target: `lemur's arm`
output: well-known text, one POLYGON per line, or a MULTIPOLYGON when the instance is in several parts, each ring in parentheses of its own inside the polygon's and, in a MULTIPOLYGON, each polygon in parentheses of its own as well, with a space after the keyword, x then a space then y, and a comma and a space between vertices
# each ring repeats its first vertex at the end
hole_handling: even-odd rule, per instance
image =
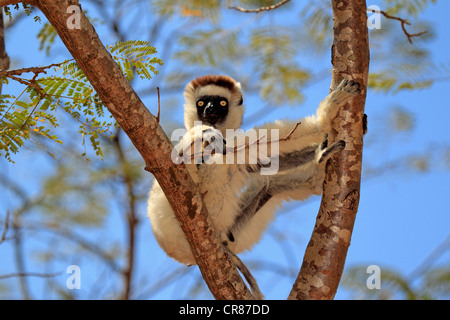
POLYGON ((270 176, 264 180, 264 184, 258 183, 251 183, 245 191, 240 195, 239 213, 235 218, 234 223, 229 229, 227 236, 230 241, 235 241, 233 233, 242 230, 264 205, 275 196, 286 192, 298 190, 311 190, 311 194, 320 187, 316 183, 322 183, 323 178, 313 179, 313 175, 320 175, 324 172, 325 160, 329 159, 333 154, 345 148, 345 142, 341 140, 336 142, 329 147, 326 139, 322 144, 308 147, 298 151, 280 156, 280 166, 284 171, 288 171, 286 174, 270 176))
MULTIPOLYGON (((340 107, 348 101, 351 96, 360 93, 360 85, 353 81, 343 80, 338 87, 327 96, 320 104, 317 112, 316 129, 318 135, 323 134, 325 139, 321 144, 313 143, 301 149, 285 153, 280 153, 277 159, 271 157, 271 161, 279 161, 279 174, 262 179, 254 179, 241 194, 239 212, 236 216, 234 223, 227 234, 228 240, 234 242, 236 237, 245 229, 247 224, 251 224, 252 218, 258 219, 271 214, 274 208, 264 208, 269 201, 281 204, 282 200, 287 200, 295 193, 299 193, 299 199, 305 199, 312 194, 316 194, 321 191, 325 169, 324 161, 345 147, 345 142, 341 140, 334 143, 329 147, 326 137, 331 127, 331 121, 336 115, 340 107)), ((247 166, 247 170, 252 173, 257 172, 261 169, 271 165, 258 162, 256 166, 252 165, 247 166)), ((308 134, 314 133, 314 122, 315 118, 306 118, 308 128, 313 128, 308 134)), ((363 131, 367 132, 367 116, 363 120, 363 131)))

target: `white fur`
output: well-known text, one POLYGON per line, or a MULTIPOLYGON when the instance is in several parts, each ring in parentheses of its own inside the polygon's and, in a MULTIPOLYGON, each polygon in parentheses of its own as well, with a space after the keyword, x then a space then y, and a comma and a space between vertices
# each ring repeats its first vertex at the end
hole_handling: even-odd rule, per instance
POLYGON ((281 192, 272 197, 241 229, 233 232, 235 240, 227 245, 236 253, 249 249, 260 240, 269 222, 273 220, 275 211, 285 202, 292 200, 305 200, 312 195, 321 195, 325 173, 325 161, 318 163, 323 151, 318 147, 325 139, 331 128, 331 121, 337 114, 339 110, 356 92, 356 87, 348 87, 344 81, 319 104, 316 115, 309 116, 302 119, 296 128, 297 121, 279 120, 255 128, 258 129, 267 129, 268 141, 273 140, 270 134, 270 129, 279 129, 279 136, 281 140, 292 132, 288 141, 280 141, 279 146, 279 153, 281 154, 303 149, 309 146, 317 146, 315 160, 290 170, 280 172, 276 175, 267 177, 257 176, 252 176, 252 180, 248 183, 246 191, 241 194, 240 203, 245 204, 251 201, 262 186, 290 186, 289 190, 281 192))
MULTIPOLYGON (((283 171, 274 176, 260 176, 258 172, 250 174, 246 168, 246 164, 212 164, 203 164, 198 167, 194 164, 186 164, 188 171, 204 197, 204 201, 214 227, 222 240, 227 241, 227 234, 239 214, 240 204, 250 202, 261 187, 273 188, 289 186, 289 190, 275 195, 244 225, 233 233, 235 242, 228 242, 229 248, 235 253, 250 249, 261 237, 268 224, 273 218, 276 208, 286 201, 293 199, 303 200, 314 194, 321 194, 326 162, 318 163, 323 150, 319 148, 330 128, 332 119, 336 116, 339 109, 356 91, 342 83, 321 102, 317 111, 317 115, 304 118, 289 139, 285 139, 295 126, 297 121, 274 121, 254 129, 279 129, 279 154, 300 150, 310 146, 316 146, 315 160, 290 170, 283 171)), ((185 264, 196 264, 185 236, 181 229, 173 211, 157 181, 155 181, 148 202, 148 213, 156 239, 165 252, 176 260, 185 264)), ((188 86, 185 92, 185 125, 190 131, 175 148, 188 149, 195 137, 193 124, 197 117, 195 102, 197 97, 206 94, 222 95, 227 98, 230 104, 229 116, 222 127, 217 127, 224 135, 227 128, 238 128, 242 120, 243 108, 237 107, 237 103, 226 89, 214 86, 205 86, 194 91, 188 86)), ((209 130, 208 136, 214 129, 204 125, 200 131, 202 135, 209 130)), ((219 153, 210 156, 214 160, 224 156, 219 153)), ((270 142, 273 138, 268 130, 266 139, 270 142)), ((247 148, 238 151, 247 153, 247 148)))
POLYGON ((322 191, 322 184, 324 179, 325 169, 325 162, 319 164, 318 160, 320 156, 319 148, 317 148, 315 161, 311 161, 304 165, 284 172, 281 172, 274 176, 260 177, 253 177, 246 190, 241 195, 239 200, 241 204, 249 203, 254 197, 256 193, 261 189, 261 185, 272 186, 290 186, 290 189, 276 194, 261 208, 257 212, 245 225, 237 230, 233 230, 233 234, 235 241, 230 243, 229 247, 236 253, 251 249, 260 239, 268 225, 273 219, 277 209, 281 207, 283 203, 292 200, 304 200, 308 198, 313 194, 320 195, 322 191))
MULTIPOLYGON (((194 182, 196 182, 199 192, 204 195, 204 203, 205 203, 215 229, 218 234, 225 234, 234 222, 238 209, 237 194, 248 180, 248 174, 241 166, 237 166, 230 164, 202 164, 198 170, 196 164, 192 162, 186 165, 187 169, 194 182)), ((148 204, 148 215, 150 219, 155 238, 168 255, 180 262, 188 265, 195 264, 195 261, 185 236, 166 197, 156 179, 150 193, 148 204)), ((197 139, 196 134, 196 128, 192 128, 175 147, 178 150, 185 150, 189 149, 191 142, 197 139)), ((216 158, 223 157, 223 154, 213 154, 211 157, 212 162, 216 158)), ((202 126, 203 131, 204 129, 217 130, 211 127, 202 126)), ((208 140, 204 136, 203 140, 208 140)))

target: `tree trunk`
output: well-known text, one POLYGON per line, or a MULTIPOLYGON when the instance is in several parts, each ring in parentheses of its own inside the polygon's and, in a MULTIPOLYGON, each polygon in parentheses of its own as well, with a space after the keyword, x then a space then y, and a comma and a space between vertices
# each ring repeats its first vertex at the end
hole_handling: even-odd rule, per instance
POLYGON ((340 113, 333 122, 332 131, 329 136, 330 143, 339 140, 346 140, 346 147, 340 154, 327 164, 321 205, 319 211, 311 238, 306 250, 301 269, 288 299, 333 299, 337 290, 343 270, 359 203, 362 154, 363 144, 363 121, 369 64, 369 48, 367 22, 366 4, 364 0, 332 0, 333 16, 334 40, 332 50, 332 63, 333 67, 331 88, 335 88, 343 79, 353 79, 361 84, 362 94, 355 97, 341 109, 340 113))
MULTIPOLYGON (((210 219, 202 202, 202 198, 183 165, 175 165, 171 160, 172 145, 156 119, 148 110, 127 81, 119 67, 101 42, 95 30, 81 10, 80 17, 80 29, 69 29, 67 23, 68 18, 72 16, 73 12, 66 13, 69 5, 79 5, 78 1, 60 0, 30 0, 25 2, 35 6, 41 10, 55 29, 63 42, 98 94, 108 109, 144 159, 147 170, 153 173, 165 193, 188 240, 204 279, 213 295, 217 299, 251 299, 252 296, 227 254, 223 251, 222 246, 211 226, 210 219)), ((12 0, 1 4, 6 5, 21 2, 12 0)))

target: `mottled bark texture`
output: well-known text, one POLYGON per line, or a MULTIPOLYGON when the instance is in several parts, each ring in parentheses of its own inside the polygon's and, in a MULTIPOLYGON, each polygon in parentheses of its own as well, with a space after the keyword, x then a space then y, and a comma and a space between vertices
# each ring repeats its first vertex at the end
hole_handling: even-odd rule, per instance
POLYGON ((340 154, 329 161, 327 165, 322 200, 313 233, 305 253, 301 269, 288 299, 333 299, 337 290, 343 270, 359 203, 362 153, 363 145, 363 120, 369 64, 369 50, 366 5, 365 0, 332 0, 334 39, 332 50, 332 63, 333 67, 331 88, 335 88, 343 79, 353 79, 361 84, 362 94, 354 98, 342 108, 339 114, 333 122, 333 130, 329 137, 331 143, 338 140, 346 140, 346 147, 340 154))
MULTIPOLYGON (((160 184, 174 210, 182 228, 186 235, 204 279, 213 295, 217 299, 251 299, 252 296, 227 254, 225 254, 220 243, 211 226, 210 221, 201 197, 184 166, 174 164, 171 160, 172 145, 153 115, 148 110, 122 74, 120 69, 100 40, 94 28, 83 13, 81 13, 81 29, 68 29, 67 20, 73 13, 66 13, 68 6, 73 5, 79 5, 78 1, 58 0, 31 0, 26 2, 35 6, 41 10, 55 29, 65 45, 109 110, 145 160, 146 169, 152 173, 160 184)), ((17 1, 2 1, 2 5, 18 2, 17 1)))

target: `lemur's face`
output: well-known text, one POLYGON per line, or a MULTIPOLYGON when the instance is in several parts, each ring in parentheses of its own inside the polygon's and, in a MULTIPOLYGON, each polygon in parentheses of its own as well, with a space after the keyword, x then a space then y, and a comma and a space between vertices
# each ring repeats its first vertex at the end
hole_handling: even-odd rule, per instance
POLYGON ((220 130, 224 134, 227 129, 235 129, 240 128, 244 111, 242 94, 240 84, 231 78, 226 76, 207 75, 202 77, 196 78, 187 85, 184 93, 185 103, 185 127, 189 130, 193 127, 196 121, 201 121, 203 124, 208 125, 220 130))
POLYGON ((228 114, 229 110, 229 106, 228 99, 224 97, 217 95, 206 95, 199 98, 196 102, 197 113, 199 120, 206 124, 213 126, 224 121, 228 114))

